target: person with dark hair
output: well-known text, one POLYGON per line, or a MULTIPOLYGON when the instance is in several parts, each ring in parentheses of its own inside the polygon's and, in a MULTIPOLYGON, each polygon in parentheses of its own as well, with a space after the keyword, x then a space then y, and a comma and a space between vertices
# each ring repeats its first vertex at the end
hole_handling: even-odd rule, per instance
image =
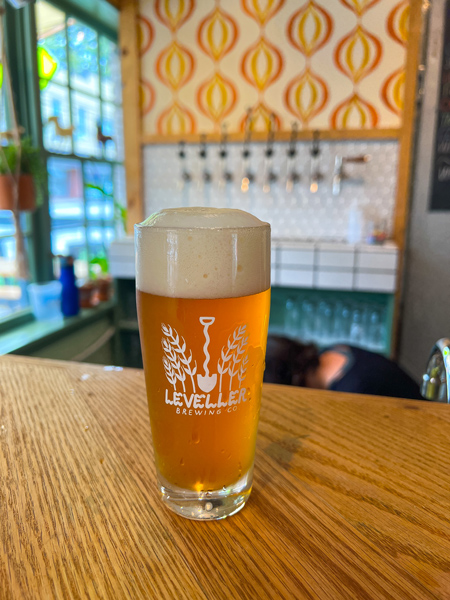
POLYGON ((266 356, 266 367, 264 377, 264 382, 346 392, 414 399, 422 399, 418 385, 394 362, 381 355, 348 345, 342 344, 332 346, 321 351, 312 343, 303 343, 281 336, 269 335, 266 356))

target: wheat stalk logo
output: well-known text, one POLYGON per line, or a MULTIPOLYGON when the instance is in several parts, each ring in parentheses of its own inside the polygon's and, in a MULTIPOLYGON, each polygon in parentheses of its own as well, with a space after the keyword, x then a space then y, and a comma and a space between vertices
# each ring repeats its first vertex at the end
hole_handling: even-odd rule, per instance
MULTIPOLYGON (((229 336, 226 346, 223 346, 217 368, 220 376, 219 383, 219 393, 222 389, 222 376, 228 372, 230 377, 229 388, 231 390, 234 376, 238 374, 240 366, 243 361, 245 349, 248 341, 248 336, 244 337, 247 329, 247 325, 240 325, 234 330, 233 334, 229 336)), ((244 367, 245 370, 242 373, 242 381, 245 377, 245 374, 247 361, 246 360, 244 367)))
POLYGON ((243 383, 245 379, 246 375, 248 360, 248 354, 246 354, 242 360, 239 370, 238 375, 239 387, 242 388, 243 383))
POLYGON ((197 363, 193 359, 191 350, 187 356, 186 352, 186 343, 183 337, 180 337, 176 330, 169 325, 162 323, 161 328, 164 336, 161 341, 164 355, 162 360, 167 379, 173 385, 175 392, 177 380, 181 382, 183 391, 185 393, 185 381, 187 376, 191 378, 193 392, 196 393, 196 389, 194 377, 197 370, 197 363))

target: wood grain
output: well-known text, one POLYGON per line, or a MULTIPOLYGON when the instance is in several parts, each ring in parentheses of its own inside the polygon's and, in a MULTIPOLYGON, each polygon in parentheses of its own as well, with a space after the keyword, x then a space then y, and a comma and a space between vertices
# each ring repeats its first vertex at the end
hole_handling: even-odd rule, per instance
POLYGON ((140 81, 140 66, 137 35, 138 0, 121 0, 119 19, 119 35, 121 60, 123 115, 124 125, 123 129, 124 141, 124 160, 126 179, 127 201, 127 234, 134 235, 134 224, 142 221, 144 217, 143 184, 141 145, 141 121, 139 89, 140 81))
POLYGON ((395 599, 450 598, 450 415, 448 406, 421 402, 347 395, 265 385, 257 449, 254 490, 245 509, 226 521, 202 523, 185 520, 165 510, 157 494, 143 373, 137 370, 117 370, 87 365, 2 356, 0 366, 0 600, 39 598, 215 598, 395 599))
MULTIPOLYGON (((324 140, 349 140, 398 139, 401 134, 401 129, 397 128, 390 129, 372 129, 368 130, 360 129, 348 130, 333 129, 320 131, 320 138, 324 140)), ((178 135, 143 134, 141 140, 143 145, 156 144, 175 144, 182 140, 189 143, 200 143, 202 135, 201 132, 192 134, 178 135)), ((291 130, 284 130, 273 133, 275 141, 289 141, 291 137, 291 130)), ((311 141, 313 138, 314 130, 300 130, 297 135, 297 139, 303 141, 311 141)), ((244 133, 238 132, 230 132, 228 135, 228 142, 240 142, 244 140, 244 133)), ((259 142, 265 142, 267 139, 267 133, 261 132, 254 132, 252 135, 252 141, 259 142)), ((206 138, 209 143, 218 143, 221 138, 221 134, 215 133, 209 133, 206 138)))

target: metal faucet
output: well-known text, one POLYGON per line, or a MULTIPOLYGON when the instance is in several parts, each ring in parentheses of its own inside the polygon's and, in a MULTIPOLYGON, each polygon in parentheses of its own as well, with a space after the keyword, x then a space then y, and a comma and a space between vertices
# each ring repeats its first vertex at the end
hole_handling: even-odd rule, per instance
POLYGON ((241 182, 241 191, 244 193, 248 192, 250 184, 254 182, 255 176, 250 167, 250 161, 251 153, 250 146, 252 131, 252 109, 248 107, 245 124, 245 132, 242 153, 242 168, 243 174, 241 182))
POLYGON ((228 139, 227 132, 227 127, 224 122, 222 125, 222 132, 220 142, 219 152, 220 166, 220 173, 221 173, 218 184, 219 189, 225 188, 227 184, 233 182, 233 175, 227 168, 228 149, 227 148, 228 139))
POLYGON ((273 145, 274 141, 275 119, 275 115, 272 113, 270 117, 267 140, 266 145, 264 164, 263 187, 263 193, 269 193, 271 188, 271 184, 275 183, 278 178, 276 174, 273 169, 273 156, 274 152, 273 145))
POLYGON ((319 182, 323 180, 324 176, 320 169, 320 157, 321 153, 320 146, 319 142, 320 134, 318 130, 313 132, 313 138, 310 153, 310 184, 309 188, 311 193, 317 193, 319 186, 319 182))
POLYGON ((183 189, 190 183, 192 179, 192 175, 187 171, 186 164, 186 157, 185 142, 181 140, 179 143, 179 150, 178 155, 180 160, 181 174, 180 173, 179 188, 183 189))
POLYGON ((335 161, 332 184, 332 191, 333 195, 339 195, 341 190, 342 181, 351 179, 351 177, 345 173, 344 166, 347 163, 356 163, 365 164, 371 160, 371 155, 366 154, 352 157, 343 157, 339 155, 335 155, 335 161))
POLYGON ((200 137, 200 143, 199 156, 203 165, 201 177, 199 181, 199 188, 202 188, 204 183, 210 183, 212 180, 212 176, 210 172, 207 167, 207 154, 206 135, 202 134, 200 137))
POLYGON ((446 338, 442 338, 436 342, 431 352, 428 362, 426 372, 423 376, 422 380, 421 391, 422 396, 427 400, 445 403, 450 403, 450 339, 446 338))
POLYGON ((291 134, 289 144, 287 151, 287 164, 286 169, 287 173, 286 184, 286 192, 292 192, 295 185, 300 179, 300 175, 296 169, 295 165, 297 156, 297 147, 298 125, 294 122, 291 129, 291 134))

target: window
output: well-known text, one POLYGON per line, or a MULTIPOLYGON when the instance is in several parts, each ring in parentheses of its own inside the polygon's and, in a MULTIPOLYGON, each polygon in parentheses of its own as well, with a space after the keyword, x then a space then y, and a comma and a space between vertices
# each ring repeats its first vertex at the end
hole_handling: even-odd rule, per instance
POLYGON ((78 278, 86 278, 106 258, 107 248, 114 237, 123 233, 124 227, 121 218, 125 204, 124 189, 122 110, 121 104, 120 67, 117 44, 94 28, 58 8, 57 3, 38 0, 36 4, 37 42, 37 61, 39 80, 44 148, 46 152, 49 187, 49 209, 51 224, 51 246, 53 254, 72 254, 75 258, 75 268, 78 278))
MULTIPOLYGON (((16 252, 15 225, 12 212, 4 210, 0 210, 0 320, 9 316, 15 312, 24 308, 27 306, 27 296, 25 292, 26 283, 16 278, 16 252)), ((25 235, 25 245, 28 245, 30 231, 29 230, 29 218, 24 215, 20 217, 21 221, 21 228, 25 235)))

